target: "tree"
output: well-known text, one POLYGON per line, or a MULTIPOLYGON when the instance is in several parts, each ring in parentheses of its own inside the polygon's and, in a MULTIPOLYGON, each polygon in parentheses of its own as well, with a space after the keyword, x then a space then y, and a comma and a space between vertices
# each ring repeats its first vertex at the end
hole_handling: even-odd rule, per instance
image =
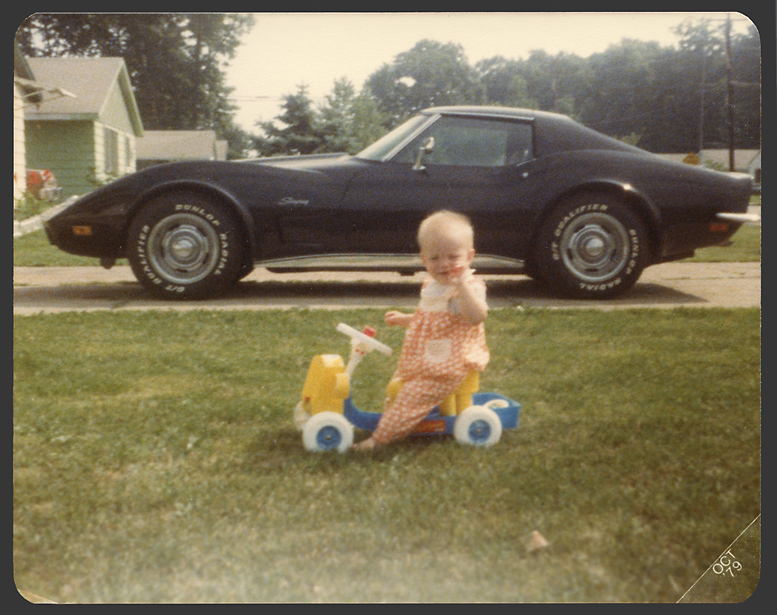
POLYGON ((735 35, 732 42, 732 72, 734 80, 734 90, 735 122, 736 139, 739 146, 752 149, 760 149, 761 145, 761 47, 758 32, 754 27, 750 26, 745 34, 735 35))
POLYGON ((611 46, 604 52, 592 55, 589 59, 591 77, 586 89, 586 113, 582 118, 583 122, 592 127, 614 136, 624 136, 634 132, 643 137, 650 128, 656 104, 654 93, 657 80, 656 61, 660 53, 660 48, 657 43, 628 40, 624 40, 619 46, 611 46))
POLYGON ((344 78, 335 82, 332 94, 326 96, 326 104, 320 108, 322 134, 325 142, 316 152, 346 152, 352 154, 357 153, 386 133, 384 126, 386 118, 380 111, 376 102, 367 87, 357 96, 353 84, 344 78))
POLYGON ((351 82, 344 78, 335 82, 332 93, 326 96, 326 104, 320 110, 323 142, 317 151, 322 152, 352 152, 354 148, 352 139, 354 119, 355 88, 351 82))
POLYGON ((486 93, 488 103, 497 105, 529 108, 563 113, 573 117, 577 117, 576 100, 580 95, 585 76, 585 62, 575 55, 562 53, 552 56, 543 51, 532 51, 526 60, 508 60, 500 56, 478 62, 476 68, 486 93))
POLYGON ((226 100, 231 90, 225 86, 222 70, 232 57, 241 37, 254 23, 251 15, 208 13, 37 13, 26 20, 17 32, 17 40, 26 55, 47 57, 80 56, 122 57, 127 66, 144 126, 150 130, 215 129, 220 137, 240 132, 232 123, 233 106, 226 100))
POLYGON ((353 124, 351 130, 351 141, 353 149, 349 153, 357 153, 384 135, 386 130, 387 117, 380 111, 377 101, 366 86, 353 102, 353 124))
POLYGON ((259 124, 265 135, 255 138, 256 149, 264 156, 272 156, 284 154, 297 154, 304 155, 313 153, 324 144, 324 135, 320 127, 320 121, 317 114, 307 93, 307 86, 299 85, 297 94, 289 94, 284 97, 284 101, 281 107, 284 111, 275 121, 263 122, 259 124))
POLYGON ((482 60, 476 64, 475 68, 486 99, 488 103, 504 106, 514 106, 507 102, 512 99, 514 94, 509 85, 513 83, 513 78, 517 75, 520 62, 516 60, 509 60, 500 55, 491 58, 482 60))
MULTIPOLYGON (((724 147, 727 128, 726 90, 727 86, 726 55, 722 26, 713 28, 708 21, 685 21, 678 29, 681 39, 678 49, 637 41, 625 40, 585 59, 565 54, 551 56, 543 51, 532 51, 527 59, 511 60, 500 56, 480 61, 476 67, 489 104, 524 107, 560 112, 604 133, 633 142, 646 149, 657 152, 689 152, 704 147, 724 147)), ((751 27, 747 33, 731 36, 731 52, 734 93, 735 140, 738 148, 760 148, 760 48, 757 32, 751 27)))
POLYGON ((483 88, 474 69, 468 64, 461 45, 451 43, 443 44, 429 40, 422 40, 408 51, 398 54, 392 64, 384 65, 368 78, 366 85, 387 117, 392 127, 425 107, 444 105, 469 104, 482 104, 485 99, 483 88))
POLYGON ((695 151, 711 147, 721 147, 724 136, 720 122, 725 113, 725 48, 723 39, 716 34, 709 21, 686 20, 675 29, 681 37, 676 61, 681 73, 675 73, 675 78, 681 80, 686 97, 683 102, 691 113, 683 118, 686 125, 693 127, 695 134, 693 146, 687 146, 683 149, 695 151))
POLYGON ((531 109, 540 109, 539 102, 529 94, 529 85, 523 69, 524 63, 513 60, 507 60, 501 56, 496 57, 479 62, 476 67, 488 103, 501 106, 515 107, 531 109))
POLYGON ((727 90, 731 84, 735 143, 737 148, 760 149, 761 118, 761 72, 761 48, 757 30, 750 25, 744 34, 732 34, 727 44, 726 21, 715 26, 708 20, 686 20, 676 30, 681 35, 679 61, 687 65, 687 73, 679 80, 690 87, 695 104, 694 108, 698 133, 698 148, 726 148, 728 140, 728 119, 727 90), (730 50, 731 72, 727 68, 728 56, 727 45, 730 50))

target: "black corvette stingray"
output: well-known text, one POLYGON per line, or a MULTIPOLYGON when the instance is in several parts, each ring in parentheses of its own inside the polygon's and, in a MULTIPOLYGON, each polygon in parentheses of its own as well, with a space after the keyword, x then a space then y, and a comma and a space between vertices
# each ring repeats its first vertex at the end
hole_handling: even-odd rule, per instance
POLYGON ((170 298, 194 298, 223 293, 258 264, 272 271, 369 270, 415 271, 421 267, 415 237, 419 222, 430 212, 446 208, 467 214, 476 228, 477 269, 482 273, 526 273, 545 283, 556 294, 582 298, 606 298, 625 292, 635 283, 647 265, 688 257, 698 248, 725 243, 745 220, 752 182, 748 175, 719 172, 667 160, 589 129, 564 116, 543 112, 493 107, 439 107, 423 111, 355 156, 336 154, 233 161, 198 161, 163 164, 123 177, 80 198, 45 224, 50 243, 70 253, 99 258, 105 267, 127 257, 138 280, 151 291, 170 298))

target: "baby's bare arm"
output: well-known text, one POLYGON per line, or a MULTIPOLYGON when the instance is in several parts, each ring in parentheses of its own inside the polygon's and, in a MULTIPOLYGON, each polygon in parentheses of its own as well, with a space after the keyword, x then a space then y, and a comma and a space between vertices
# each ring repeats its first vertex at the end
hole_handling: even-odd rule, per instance
POLYGON ((384 319, 385 323, 390 326, 400 326, 405 327, 409 326, 413 314, 407 314, 396 311, 390 311, 385 314, 384 319))

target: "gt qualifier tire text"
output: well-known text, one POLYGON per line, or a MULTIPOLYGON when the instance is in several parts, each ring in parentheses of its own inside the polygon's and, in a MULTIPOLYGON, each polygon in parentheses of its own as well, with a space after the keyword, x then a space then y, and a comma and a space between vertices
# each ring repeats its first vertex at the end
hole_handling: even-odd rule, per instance
POLYGON ((144 287, 157 295, 169 298, 188 299, 199 298, 228 289, 236 282, 242 270, 245 249, 239 226, 227 208, 197 194, 173 193, 156 198, 141 210, 132 221, 128 235, 128 258, 134 274, 144 287))
POLYGON ((633 286, 649 261, 647 236, 644 225, 637 214, 612 196, 587 193, 568 199, 553 211, 540 230, 535 246, 538 271, 542 280, 553 290, 565 296, 583 299, 610 298, 621 294, 633 286))

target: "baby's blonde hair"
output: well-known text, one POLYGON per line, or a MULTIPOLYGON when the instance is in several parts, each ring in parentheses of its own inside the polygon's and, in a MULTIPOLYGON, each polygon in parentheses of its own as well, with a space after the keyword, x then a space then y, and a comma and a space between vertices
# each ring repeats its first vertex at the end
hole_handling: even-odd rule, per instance
POLYGON ((474 248, 474 231, 470 221, 466 216, 457 212, 446 210, 441 210, 430 215, 422 221, 419 227, 417 235, 417 239, 419 246, 422 250, 426 241, 430 234, 454 238, 458 240, 469 249, 474 248))

